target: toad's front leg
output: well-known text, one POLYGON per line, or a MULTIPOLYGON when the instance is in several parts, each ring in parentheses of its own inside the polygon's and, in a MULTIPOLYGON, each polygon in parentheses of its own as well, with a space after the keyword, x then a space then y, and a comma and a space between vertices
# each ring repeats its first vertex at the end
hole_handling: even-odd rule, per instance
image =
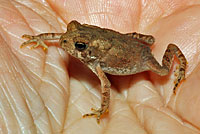
POLYGON ((102 95, 101 108, 97 110, 96 110, 92 108, 91 110, 95 112, 83 115, 83 117, 94 116, 97 118, 97 122, 98 124, 100 123, 100 119, 101 115, 107 112, 108 112, 109 105, 110 99, 110 86, 111 86, 110 82, 105 74, 102 70, 100 66, 97 66, 96 68, 96 72, 101 82, 101 97, 102 95))
POLYGON ((48 47, 44 42, 44 41, 49 40, 59 40, 61 36, 63 33, 42 33, 44 34, 40 34, 35 36, 30 35, 26 35, 26 34, 21 37, 24 38, 28 38, 29 40, 25 42, 20 46, 21 48, 25 46, 30 44, 31 43, 36 43, 35 45, 30 48, 35 48, 39 46, 42 46, 44 50, 48 49, 48 47))

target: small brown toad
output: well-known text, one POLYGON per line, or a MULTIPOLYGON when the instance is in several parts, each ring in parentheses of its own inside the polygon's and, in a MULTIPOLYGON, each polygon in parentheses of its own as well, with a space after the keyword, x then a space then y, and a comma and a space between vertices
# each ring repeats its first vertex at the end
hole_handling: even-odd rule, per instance
POLYGON ((129 75, 139 73, 145 71, 151 71, 161 76, 164 76, 168 74, 172 64, 174 55, 178 58, 179 62, 179 67, 177 68, 178 74, 175 81, 174 90, 174 94, 178 85, 185 77, 185 71, 187 62, 185 57, 177 46, 173 44, 169 44, 166 50, 162 61, 162 65, 159 64, 154 57, 151 52, 150 46, 154 43, 155 38, 149 35, 144 35, 136 33, 132 33, 122 34, 118 32, 108 29, 101 28, 93 25, 81 24, 76 21, 72 21, 68 24, 66 33, 45 33, 37 35, 38 36, 23 35, 24 38, 28 38, 29 40, 23 43, 21 46, 22 47, 31 43, 34 42, 37 44, 32 47, 35 48, 41 46, 46 49, 49 47, 42 41, 47 40, 58 40, 61 47, 68 53, 78 59, 86 65, 97 75, 101 82, 101 89, 102 99, 101 106, 98 110, 92 109, 93 112, 89 114, 86 114, 82 117, 93 116, 97 116, 97 121, 99 124, 101 115, 108 111, 110 98, 110 89, 111 85, 105 74, 106 73, 114 75, 129 75))

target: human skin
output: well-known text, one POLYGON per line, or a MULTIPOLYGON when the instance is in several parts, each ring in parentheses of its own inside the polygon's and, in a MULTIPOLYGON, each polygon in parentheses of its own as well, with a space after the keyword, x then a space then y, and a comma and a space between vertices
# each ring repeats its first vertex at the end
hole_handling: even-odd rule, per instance
POLYGON ((185 1, 174 0, 172 1, 135 1, 129 0, 123 1, 119 0, 99 1, 92 0, 54 1, 49 0, 45 2, 40 1, 0 0, 0 114, 0 133, 56 133, 79 134, 115 133, 160 134, 183 134, 187 133, 194 134, 200 133, 199 129, 200 125, 200 92, 199 87, 200 67, 199 63, 200 29, 200 6, 197 0, 185 1), (25 40, 20 37, 24 34, 35 35, 46 32, 65 32, 67 23, 72 20, 76 20, 82 23, 92 24, 116 30, 123 33, 136 32, 153 35, 157 41, 152 47, 152 51, 156 59, 161 63, 162 57, 166 48, 169 43, 174 43, 181 49, 188 61, 186 73, 186 80, 178 87, 176 96, 173 92, 174 71, 177 64, 177 60, 175 60, 173 68, 168 76, 162 77, 150 72, 146 72, 128 76, 108 76, 112 83, 111 100, 109 111, 101 120, 100 124, 97 124, 95 118, 82 118, 83 114, 90 113, 90 107, 98 108, 100 105, 100 82, 96 76, 85 66, 77 60, 70 57, 56 44, 50 44, 48 51, 44 52, 41 48, 30 50, 30 46, 20 49, 20 46, 25 40))

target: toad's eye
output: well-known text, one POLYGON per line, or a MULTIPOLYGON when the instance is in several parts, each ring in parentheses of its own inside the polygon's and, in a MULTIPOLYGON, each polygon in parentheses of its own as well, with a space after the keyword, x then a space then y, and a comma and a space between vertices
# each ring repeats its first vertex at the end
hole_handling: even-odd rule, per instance
POLYGON ((82 51, 86 49, 87 47, 86 43, 82 42, 77 42, 76 41, 75 46, 78 51, 82 51))
POLYGON ((67 43, 67 40, 65 39, 64 38, 63 43, 67 43))

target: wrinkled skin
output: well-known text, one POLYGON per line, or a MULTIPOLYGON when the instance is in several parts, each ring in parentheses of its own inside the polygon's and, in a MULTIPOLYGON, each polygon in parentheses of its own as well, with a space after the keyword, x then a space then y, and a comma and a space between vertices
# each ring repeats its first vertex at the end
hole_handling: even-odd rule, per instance
POLYGON ((78 0, 69 1, 53 1, 49 0, 47 3, 28 1, 14 1, 1 0, 0 3, 0 96, 0 127, 1 133, 64 133, 77 134, 90 133, 94 134, 99 133, 130 133, 145 134, 149 133, 156 134, 166 134, 170 133, 181 134, 195 134, 200 133, 200 100, 199 80, 200 74, 199 58, 200 22, 200 5, 194 0, 188 1, 180 1, 176 0, 172 1, 136 1, 128 0, 121 2, 121 0, 111 0, 106 2, 91 0, 82 1, 78 0), (75 59, 71 58, 60 48, 52 44, 46 53, 40 48, 32 50, 27 47, 20 49, 19 47, 24 40, 20 37, 24 34, 37 34, 47 32, 64 32, 66 29, 66 24, 75 19, 82 23, 86 23, 109 28, 126 33, 136 31, 142 33, 153 35, 156 39, 156 43, 152 46, 152 50, 156 59, 161 62, 164 51, 169 43, 175 43, 182 50, 188 61, 188 66, 185 80, 178 89, 176 96, 173 95, 173 87, 175 64, 169 75, 165 77, 160 77, 153 73, 147 72, 129 76, 108 76, 112 84, 110 112, 101 119, 101 125, 97 124, 95 118, 87 118, 83 119, 82 115, 89 112, 91 107, 98 107, 100 104, 100 83, 97 77, 85 66, 75 59))

